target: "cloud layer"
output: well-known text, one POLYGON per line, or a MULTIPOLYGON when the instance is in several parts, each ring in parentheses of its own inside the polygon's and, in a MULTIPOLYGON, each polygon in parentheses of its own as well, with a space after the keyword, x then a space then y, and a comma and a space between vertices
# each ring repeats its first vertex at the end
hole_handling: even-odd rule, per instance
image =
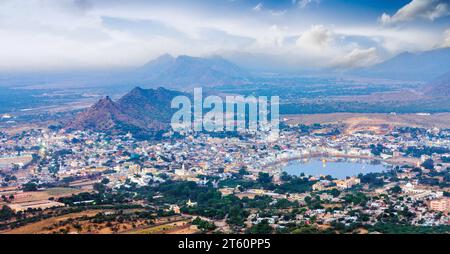
POLYGON ((293 69, 324 67, 352 68, 372 64, 404 51, 420 51, 450 45, 450 26, 435 26, 433 22, 448 15, 447 1, 429 0, 414 0, 397 10, 392 15, 384 14, 380 19, 384 26, 379 24, 378 20, 384 9, 377 10, 369 17, 343 7, 329 6, 328 2, 315 0, 255 1, 209 1, 162 1, 119 1, 73 0, 5 0, 0 2, 0 71, 81 68, 104 68, 138 66, 164 53, 203 56, 215 54, 248 56, 247 66, 263 65, 265 61, 273 63, 282 63, 293 69), (397 27, 391 25, 416 20, 427 21, 420 26, 397 27), (341 21, 348 16, 353 17, 351 22, 341 21))
POLYGON ((380 18, 380 22, 385 25, 395 24, 398 23, 410 21, 420 18, 425 19, 432 21, 436 19, 441 17, 450 15, 450 10, 448 2, 444 0, 414 0, 409 3, 400 9, 393 15, 391 16, 385 13, 384 12, 380 18))

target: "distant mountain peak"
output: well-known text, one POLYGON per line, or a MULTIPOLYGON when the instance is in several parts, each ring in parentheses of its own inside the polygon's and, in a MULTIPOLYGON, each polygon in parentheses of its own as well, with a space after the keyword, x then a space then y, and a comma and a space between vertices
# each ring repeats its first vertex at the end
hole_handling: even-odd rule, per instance
POLYGON ((203 86, 208 87, 233 83, 243 83, 249 76, 249 74, 233 63, 218 55, 204 58, 185 55, 180 55, 175 58, 170 55, 165 54, 147 63, 138 70, 139 74, 146 83, 156 85, 168 87, 173 87, 185 89, 194 86, 203 86))
POLYGON ((133 88, 129 93, 129 94, 136 93, 141 93, 145 90, 139 86, 137 86, 133 88))
POLYGON ((92 106, 92 108, 97 109, 99 109, 111 107, 116 107, 115 102, 113 102, 109 96, 105 96, 107 97, 101 99, 96 103, 92 106))
POLYGON ((175 58, 178 59, 199 59, 201 58, 197 57, 186 55, 179 55, 175 58))
POLYGON ((171 54, 167 53, 164 54, 159 56, 158 58, 161 59, 173 59, 174 58, 171 54))
POLYGON ((167 54, 164 54, 155 59, 155 61, 160 62, 170 62, 174 61, 174 59, 176 58, 171 55, 166 53, 167 54))
POLYGON ((168 54, 164 54, 148 62, 141 67, 141 69, 145 69, 143 70, 154 68, 163 67, 172 64, 175 60, 175 59, 172 55, 168 54))

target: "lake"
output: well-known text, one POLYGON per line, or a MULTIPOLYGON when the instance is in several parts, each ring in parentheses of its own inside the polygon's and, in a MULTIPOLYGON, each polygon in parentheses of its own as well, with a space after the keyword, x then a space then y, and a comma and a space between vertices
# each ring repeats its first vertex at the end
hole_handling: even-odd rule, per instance
POLYGON ((374 161, 358 159, 332 158, 309 158, 311 159, 299 160, 293 160, 284 165, 282 169, 289 174, 298 176, 302 173, 313 176, 330 175, 335 178, 344 179, 347 177, 356 176, 361 173, 363 174, 381 172, 389 170, 391 168, 378 161, 374 161))

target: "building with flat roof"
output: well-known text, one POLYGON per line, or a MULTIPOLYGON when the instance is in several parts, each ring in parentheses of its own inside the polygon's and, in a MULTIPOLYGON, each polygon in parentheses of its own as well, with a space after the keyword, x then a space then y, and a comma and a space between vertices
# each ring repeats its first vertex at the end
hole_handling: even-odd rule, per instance
POLYGON ((429 201, 428 204, 429 209, 432 210, 442 212, 446 212, 444 213, 450 212, 450 198, 448 197, 443 197, 443 198, 432 200, 429 201))

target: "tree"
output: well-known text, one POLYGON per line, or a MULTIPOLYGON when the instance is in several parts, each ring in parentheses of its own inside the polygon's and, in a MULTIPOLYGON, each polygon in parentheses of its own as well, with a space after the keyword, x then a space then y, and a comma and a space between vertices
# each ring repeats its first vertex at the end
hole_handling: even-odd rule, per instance
POLYGON ((247 167, 246 166, 242 166, 239 171, 239 174, 243 176, 246 175, 248 175, 249 174, 247 170, 247 167))
POLYGON ((29 182, 27 183, 22 186, 24 192, 25 191, 37 191, 37 184, 32 182, 29 182))
POLYGON ((259 223, 251 227, 248 231, 248 233, 253 234, 271 234, 273 231, 273 229, 269 224, 267 220, 264 220, 259 223))
POLYGON ((306 196, 304 199, 304 200, 306 203, 310 203, 312 199, 310 196, 306 196))
POLYGON ((395 186, 390 189, 391 194, 392 193, 397 194, 402 192, 402 190, 400 186, 398 185, 395 186))
POLYGON ((0 221, 5 221, 10 219, 14 217, 14 211, 10 208, 7 206, 3 206, 1 210, 0 208, 0 221))
POLYGON ((365 204, 368 199, 368 198, 364 193, 360 192, 355 192, 357 193, 349 194, 345 195, 343 199, 348 204, 362 205, 365 204))
POLYGON ((378 156, 381 154, 384 148, 383 145, 379 144, 376 145, 372 144, 370 146, 371 152, 373 155, 378 156))
POLYGON ((316 234, 321 232, 315 227, 311 225, 303 224, 299 226, 298 226, 291 231, 292 234, 316 234))
POLYGON ((201 219, 198 217, 196 217, 192 222, 193 225, 197 225, 198 228, 204 232, 206 231, 210 231, 216 229, 216 228, 215 224, 201 219))
POLYGON ((271 176, 267 173, 263 172, 259 172, 258 177, 258 182, 262 184, 267 184, 272 182, 272 176, 271 176))
POLYGON ((383 178, 382 180, 381 174, 377 173, 370 173, 363 175, 364 174, 359 174, 358 176, 363 184, 369 184, 370 187, 379 187, 383 185, 384 183, 383 178))
POLYGON ((104 184, 100 183, 95 183, 93 187, 94 189, 95 190, 99 192, 100 193, 102 193, 106 191, 106 188, 104 184))
POLYGON ((443 178, 444 181, 446 182, 450 182, 450 173, 446 173, 443 178))
POLYGON ((244 226, 245 217, 246 219, 249 215, 250 214, 241 207, 237 205, 233 206, 229 209, 229 210, 227 222, 228 224, 238 226, 244 226))
POLYGON ((287 172, 283 171, 281 174, 280 180, 281 179, 283 181, 288 181, 292 180, 292 176, 290 176, 287 172))
POLYGON ((338 197, 339 196, 341 192, 340 191, 336 189, 332 189, 330 192, 330 194, 334 197, 338 197))
POLYGON ((434 161, 432 159, 428 159, 424 161, 421 165, 423 167, 427 169, 431 169, 430 170, 434 168, 434 161))

